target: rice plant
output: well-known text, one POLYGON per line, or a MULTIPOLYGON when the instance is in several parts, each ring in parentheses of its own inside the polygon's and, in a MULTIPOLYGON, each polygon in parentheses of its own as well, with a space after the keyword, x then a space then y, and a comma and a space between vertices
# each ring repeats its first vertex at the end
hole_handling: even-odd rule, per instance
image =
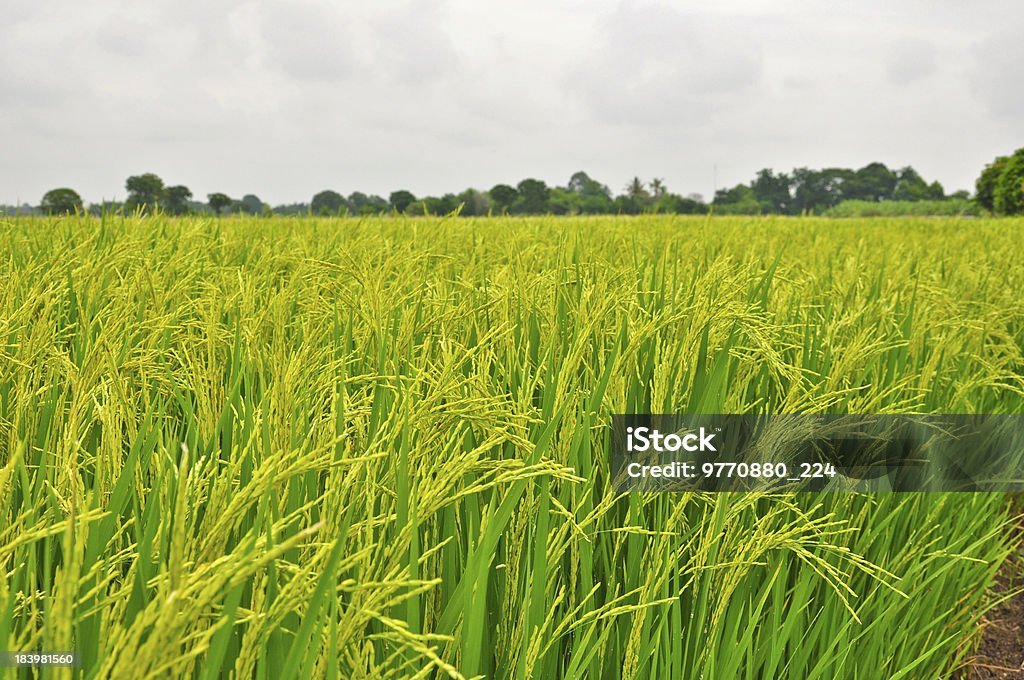
POLYGON ((77 651, 79 667, 47 671, 54 677, 109 678, 929 678, 949 676, 969 655, 995 573, 1013 547, 1005 498, 992 494, 614 494, 609 483, 610 413, 1011 412, 1024 409, 1024 222, 1004 220, 855 220, 744 218, 230 219, 108 217, 0 220, 0 650, 77 651))

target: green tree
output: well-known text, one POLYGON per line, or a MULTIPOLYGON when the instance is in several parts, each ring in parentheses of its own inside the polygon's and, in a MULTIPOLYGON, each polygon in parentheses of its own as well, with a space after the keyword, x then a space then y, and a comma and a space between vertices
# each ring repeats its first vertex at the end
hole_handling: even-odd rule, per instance
POLYGON ((550 190, 548 202, 548 208, 549 212, 555 215, 565 215, 578 214, 580 210, 581 197, 567 188, 554 187, 550 190))
POLYGON ((540 214, 548 212, 548 201, 551 191, 544 181, 531 178, 527 178, 521 181, 517 186, 519 198, 514 207, 516 212, 531 214, 540 214))
POLYGON ((176 185, 165 188, 163 208, 166 212, 173 215, 181 215, 189 212, 189 207, 188 203, 192 198, 193 195, 190 189, 182 185, 176 185))
POLYGON ((900 200, 913 201, 926 200, 930 194, 929 186, 922 177, 918 174, 914 168, 907 166, 897 171, 897 181, 892 194, 893 200, 900 200))
POLYGON ((785 173, 775 173, 769 169, 761 169, 751 186, 755 199, 760 203, 762 212, 784 214, 788 213, 791 207, 792 198, 791 191, 791 178, 785 173))
POLYGON ((993 206, 996 213, 1004 215, 1019 215, 1024 214, 1024 147, 1008 157, 1003 165, 994 189, 993 206))
POLYGON ((408 215, 417 216, 427 215, 431 214, 429 202, 434 202, 438 199, 430 197, 426 197, 422 199, 417 199, 410 203, 405 209, 404 214, 408 215))
POLYGON ((272 210, 272 214, 281 215, 308 215, 311 211, 309 204, 301 203, 294 203, 290 204, 285 204, 274 206, 272 210))
POLYGON ((234 202, 228 195, 218 192, 208 194, 208 205, 215 214, 219 216, 223 210, 232 206, 234 202))
POLYGON ((379 195, 368 195, 358 211, 359 215, 377 215, 385 213, 390 210, 390 205, 388 201, 379 195))
POLYGON ((406 190, 397 190, 399 191, 392 192, 389 197, 389 202, 393 210, 402 214, 417 198, 410 192, 406 190))
POLYGON ((517 189, 507 184, 497 184, 489 190, 488 194, 494 206, 495 211, 502 214, 508 213, 519 196, 517 189))
POLYGON ((653 178, 649 184, 650 191, 653 199, 656 201, 664 196, 667 191, 663 178, 653 178))
POLYGON ((151 213, 164 203, 165 189, 163 180, 157 175, 153 173, 146 173, 136 176, 130 176, 126 181, 126 188, 128 192, 128 197, 124 206, 130 211, 141 210, 146 213, 151 213))
POLYGON ((356 214, 360 214, 365 206, 367 206, 369 201, 369 196, 362 192, 355 191, 347 198, 347 203, 351 211, 356 214))
POLYGON ((858 170, 843 185, 843 200, 854 199, 876 201, 891 199, 897 183, 897 176, 882 163, 876 162, 869 164, 858 170))
POLYGON ((478 190, 472 188, 468 188, 457 196, 457 201, 463 205, 461 215, 466 216, 484 216, 488 214, 491 208, 491 201, 487 194, 478 190))
POLYGON ((821 170, 815 170, 807 168, 797 168, 792 171, 791 176, 793 192, 793 199, 791 205, 791 213, 798 214, 809 212, 819 214, 836 205, 842 200, 843 185, 846 179, 853 174, 849 169, 829 168, 821 170))
POLYGON ((590 178, 584 171, 578 171, 572 175, 567 186, 568 191, 572 193, 576 198, 571 204, 577 212, 585 214, 597 214, 613 212, 613 205, 611 193, 607 186, 590 178))
POLYGON ((650 195, 643 181, 639 177, 635 177, 625 186, 625 195, 637 203, 642 206, 648 202, 650 195))
POLYGON ((763 208, 757 199, 751 186, 744 184, 740 184, 730 189, 721 189, 716 192, 713 204, 715 211, 720 214, 759 214, 763 208))
POLYGON ((263 202, 256 196, 252 194, 248 194, 243 196, 238 203, 239 209, 243 212, 250 215, 261 215, 263 212, 263 202))
POLYGON ((995 211, 994 202, 996 187, 1000 176, 1009 159, 1004 156, 999 156, 982 170, 981 174, 976 182, 976 193, 975 200, 982 207, 989 211, 995 211))
POLYGON ((72 189, 64 187, 65 188, 58 188, 47 191, 42 198, 40 205, 40 209, 45 213, 49 215, 64 214, 73 214, 82 212, 83 208, 82 200, 78 193, 72 189))
POLYGON ((413 202, 407 207, 406 214, 413 215, 431 215, 442 216, 452 214, 459 206, 459 201, 455 195, 449 193, 440 197, 428 196, 413 202))
POLYGON ((654 202, 653 210, 658 213, 693 214, 700 214, 705 212, 707 208, 703 203, 694 199, 683 197, 673 193, 667 192, 654 202))
POLYGON ((459 206, 459 202, 457 198, 454 194, 448 193, 439 198, 435 197, 428 197, 426 200, 427 210, 430 214, 443 216, 453 213, 459 206))
POLYGON ((337 215, 347 208, 345 198, 337 192, 330 190, 324 190, 313 196, 311 204, 311 210, 313 214, 324 216, 337 215))
POLYGON ((618 214, 624 214, 635 215, 641 213, 645 207, 637 197, 626 194, 616 196, 612 204, 613 211, 618 214))
POLYGON ((569 191, 578 194, 583 195, 593 190, 594 187, 600 186, 599 183, 589 177, 585 171, 577 171, 571 176, 566 188, 569 191))
POLYGON ((89 214, 93 216, 101 216, 109 214, 123 214, 124 208, 124 204, 119 202, 107 200, 104 200, 99 203, 91 203, 88 209, 89 214))

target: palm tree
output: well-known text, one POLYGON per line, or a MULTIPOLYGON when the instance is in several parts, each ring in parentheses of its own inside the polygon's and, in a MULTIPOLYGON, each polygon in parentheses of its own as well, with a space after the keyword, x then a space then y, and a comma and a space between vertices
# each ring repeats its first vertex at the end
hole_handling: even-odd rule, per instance
POLYGON ((664 183, 664 180, 660 178, 655 178, 651 180, 650 185, 649 185, 655 199, 661 198, 665 194, 667 189, 664 183))
POLYGON ((641 201, 649 197, 649 194, 642 180, 638 177, 634 177, 627 185, 625 190, 628 197, 641 201))

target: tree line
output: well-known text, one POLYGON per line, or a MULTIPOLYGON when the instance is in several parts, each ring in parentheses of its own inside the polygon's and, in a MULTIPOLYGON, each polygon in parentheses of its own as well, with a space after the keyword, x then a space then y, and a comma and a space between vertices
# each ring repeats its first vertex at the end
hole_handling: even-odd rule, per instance
MULTIPOLYGON (((846 201, 855 200, 872 202, 942 200, 948 197, 939 181, 926 182, 912 166, 891 170, 884 163, 874 162, 856 170, 841 168, 829 168, 818 170, 798 168, 789 173, 777 173, 769 169, 760 170, 752 182, 721 190, 715 193, 714 204, 722 213, 751 214, 765 213, 778 214, 822 213, 846 201)), ((950 198, 969 198, 968 192, 959 192, 950 198)))
POLYGON ((456 212, 465 216, 482 216, 492 214, 635 214, 651 212, 702 213, 709 209, 701 196, 695 194, 685 197, 668 192, 662 179, 647 182, 635 177, 619 196, 614 196, 608 187, 580 171, 572 175, 566 186, 549 186, 543 180, 527 178, 514 185, 498 184, 485 191, 470 188, 460 193, 418 197, 409 190, 396 190, 387 197, 355 191, 347 196, 329 189, 318 192, 307 202, 270 206, 251 193, 237 200, 221 192, 208 194, 206 202, 194 201, 192 191, 182 185, 166 185, 158 175, 150 173, 128 177, 125 185, 128 195, 124 203, 104 202, 85 207, 80 196, 70 188, 53 189, 45 194, 39 207, 40 211, 49 214, 81 212, 99 213, 120 210, 147 214, 159 211, 170 215, 240 213, 254 215, 310 215, 325 216, 400 213, 414 215, 447 215, 456 212))
MULTIPOLYGON (((680 195, 669 191, 662 179, 645 181, 636 176, 617 194, 582 170, 573 174, 565 186, 550 186, 540 179, 526 178, 515 185, 499 183, 488 190, 467 189, 459 193, 418 197, 408 190, 397 190, 385 197, 356 191, 346 196, 334 189, 317 192, 308 202, 270 206, 251 193, 236 199, 222 192, 209 193, 205 202, 195 200, 190 189, 183 185, 168 185, 154 172, 128 177, 125 186, 128 196, 124 203, 106 202, 85 206, 79 194, 70 188, 53 189, 44 195, 37 212, 56 214, 87 212, 94 214, 113 211, 152 213, 157 211, 172 215, 241 213, 251 215, 370 215, 387 214, 484 216, 494 214, 524 215, 539 214, 570 215, 658 213, 693 214, 823 214, 846 202, 908 202, 965 201, 972 198, 966 190, 947 195, 939 181, 928 182, 911 166, 893 170, 876 161, 861 168, 795 169, 788 173, 763 169, 749 182, 716 191, 710 205, 698 194, 680 195)), ((1024 214, 1024 147, 1009 156, 1000 156, 984 168, 977 181, 973 202, 993 214, 1024 214)))
POLYGON ((973 200, 978 207, 997 215, 1024 215, 1024 147, 1009 156, 1000 156, 984 168, 976 182, 976 192, 973 197, 965 190, 946 195, 939 181, 927 182, 911 165, 894 170, 876 161, 859 169, 833 168, 820 169, 798 168, 789 173, 776 173, 770 169, 760 170, 751 182, 716 191, 712 204, 717 214, 843 214, 835 208, 858 203, 879 204, 894 202, 917 203, 973 200))

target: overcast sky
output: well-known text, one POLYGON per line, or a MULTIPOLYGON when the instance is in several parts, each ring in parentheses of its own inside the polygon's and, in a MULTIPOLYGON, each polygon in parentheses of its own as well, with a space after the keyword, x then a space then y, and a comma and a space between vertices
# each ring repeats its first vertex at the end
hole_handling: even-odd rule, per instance
POLYGON ((939 179, 948 191, 970 187, 984 163, 1024 145, 1024 3, 1017 0, 722 1, 711 3, 569 0, 367 2, 187 0, 0 0, 0 202, 37 201, 48 188, 70 185, 88 201, 123 196, 126 176, 152 170, 169 182, 187 184, 200 199, 210 192, 254 193, 269 203, 304 201, 323 188, 382 194, 404 187, 420 195, 517 182, 528 175, 561 185, 580 168, 618 192, 633 175, 664 178, 671 191, 710 196, 714 187, 746 182, 761 167, 858 167, 877 159, 893 167, 911 164, 928 180, 939 179))

